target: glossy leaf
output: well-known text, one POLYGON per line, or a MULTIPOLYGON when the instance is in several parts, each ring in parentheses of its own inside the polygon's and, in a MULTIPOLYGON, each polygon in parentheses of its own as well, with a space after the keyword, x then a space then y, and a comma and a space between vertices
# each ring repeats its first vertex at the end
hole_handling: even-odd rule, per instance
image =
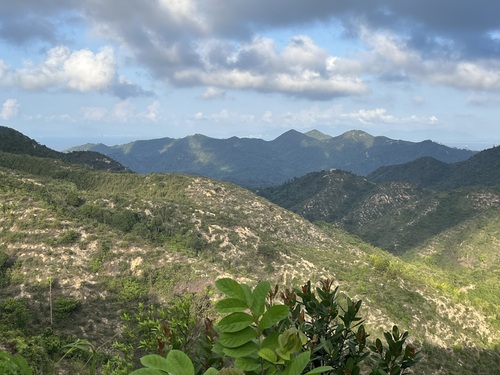
POLYGON ((248 356, 253 353, 257 352, 259 348, 257 344, 253 341, 249 341, 241 346, 239 346, 235 348, 230 348, 228 347, 224 348, 223 352, 228 356, 234 358, 238 358, 246 356, 248 356))
POLYGON ((289 311, 288 306, 284 305, 274 305, 269 308, 264 314, 259 324, 259 329, 263 331, 264 330, 272 326, 282 320, 288 317, 289 311))
POLYGON ((276 364, 278 361, 278 357, 277 355, 272 349, 268 348, 261 348, 258 352, 259 357, 263 358, 265 360, 274 364, 276 364))
POLYGON ((235 332, 240 331, 249 326, 253 323, 253 317, 247 313, 241 312, 234 312, 227 316, 222 319, 217 325, 218 331, 223 332, 235 332))
POLYGON ((261 367, 261 364, 259 360, 254 358, 247 357, 243 357, 241 358, 237 358, 235 361, 235 366, 239 368, 246 371, 254 371, 260 367, 261 367))
POLYGON ((251 307, 252 315, 257 318, 261 316, 264 312, 266 299, 271 287, 269 282, 265 281, 261 281, 254 289, 253 292, 253 303, 251 307))
POLYGON ((167 372, 152 368, 140 368, 142 369, 135 370, 128 375, 163 375, 167 374, 167 372))
POLYGON ((302 372, 306 367, 309 362, 311 353, 310 351, 307 351, 300 354, 296 357, 293 360, 286 368, 285 371, 287 375, 300 375, 302 372))
POLYGON ((248 327, 240 331, 233 333, 222 333, 219 338, 219 343, 227 348, 236 348, 243 345, 252 340, 256 338, 257 332, 252 327, 248 327))
POLYGON ((215 284, 218 289, 229 297, 239 299, 245 301, 246 297, 245 293, 241 285, 236 281, 230 278, 223 278, 216 280, 215 284))
POLYGON ((190 358, 183 352, 179 350, 171 350, 168 354, 166 359, 168 363, 168 372, 177 375, 194 375, 195 373, 194 367, 192 362, 190 358))
POLYGON ((168 362, 165 358, 155 354, 150 354, 152 355, 147 355, 141 358, 140 360, 143 366, 150 368, 159 369, 166 371, 168 370, 168 362))
POLYGON ((239 312, 243 311, 247 309, 247 305, 245 301, 239 299, 233 298, 227 298, 221 300, 216 304, 215 308, 217 312, 222 313, 226 313, 239 312))

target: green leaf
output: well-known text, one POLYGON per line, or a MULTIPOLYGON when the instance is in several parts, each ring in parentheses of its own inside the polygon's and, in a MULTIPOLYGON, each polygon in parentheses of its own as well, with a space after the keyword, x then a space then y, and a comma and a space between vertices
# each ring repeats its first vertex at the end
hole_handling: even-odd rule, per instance
POLYGON ((179 350, 171 350, 168 354, 166 359, 168 363, 169 369, 168 367, 168 372, 177 375, 194 375, 195 373, 194 367, 192 362, 190 358, 183 352, 179 350))
POLYGON ((278 357, 277 355, 272 349, 268 348, 261 348, 258 352, 259 357, 263 358, 265 360, 274 364, 276 364, 278 361, 278 357))
POLYGON ((219 338, 219 343, 227 348, 236 348, 256 338, 257 332, 252 327, 248 327, 240 331, 232 333, 222 333, 219 338))
POLYGON ((314 368, 314 369, 310 371, 303 375, 308 375, 321 374, 321 373, 333 370, 333 367, 329 366, 319 366, 321 367, 314 368))
POLYGON ((240 312, 246 310, 248 307, 245 301, 239 299, 233 298, 226 298, 228 299, 223 299, 218 302, 215 307, 218 313, 225 313, 240 312))
POLYGON ((234 368, 224 368, 219 371, 218 375, 245 375, 244 371, 234 368))
POLYGON ((150 368, 141 368, 130 373, 129 375, 163 375, 167 374, 167 372, 156 369, 150 368))
POLYGON ((260 317, 264 312, 266 299, 271 287, 269 282, 265 281, 261 281, 254 289, 253 294, 253 303, 251 307, 252 315, 256 318, 260 317))
POLYGON ((240 346, 235 348, 231 348, 227 347, 223 350, 224 354, 233 358, 238 358, 242 357, 247 356, 257 351, 259 347, 258 346, 255 342, 251 341, 250 341, 240 346))
POLYGON ((253 371, 259 368, 261 365, 260 361, 258 359, 246 357, 241 357, 243 358, 237 358, 235 361, 235 365, 240 369, 247 371, 253 371))
POLYGON ((203 374, 204 375, 218 375, 219 373, 220 372, 216 369, 212 367, 210 367, 210 368, 206 370, 203 374))
POLYGON ((249 308, 253 305, 254 297, 251 290, 249 286, 245 284, 241 284, 241 286, 244 292, 245 296, 245 300, 249 308))
POLYGON ((241 285, 236 281, 230 278, 222 278, 217 280, 216 280, 215 284, 218 289, 229 297, 238 299, 246 301, 246 295, 241 285))
POLYGON ((261 348, 266 348, 273 349, 273 350, 279 346, 279 340, 280 332, 273 332, 268 335, 264 339, 261 343, 261 348))
POLYGON ((269 308, 264 314, 261 319, 259 323, 259 329, 262 331, 270 327, 280 321, 288 317, 289 311, 289 307, 285 305, 274 305, 269 308))
POLYGON ((159 369, 164 371, 168 371, 169 369, 169 365, 167 359, 158 355, 154 354, 149 354, 151 355, 147 355, 140 358, 140 362, 146 367, 150 368, 159 369))
POLYGON ((302 372, 306 367, 309 362, 311 353, 310 351, 307 351, 300 354, 292 360, 292 362, 286 367, 285 372, 289 375, 300 375, 302 372))
POLYGON ((286 360, 290 359, 292 354, 300 351, 303 345, 307 342, 307 338, 301 331, 294 327, 291 327, 279 335, 278 340, 278 347, 276 351, 279 356, 286 360))
POLYGON ((221 332, 236 332, 244 329, 249 326, 253 323, 253 317, 247 313, 241 312, 235 312, 223 318, 217 325, 217 329, 221 332))

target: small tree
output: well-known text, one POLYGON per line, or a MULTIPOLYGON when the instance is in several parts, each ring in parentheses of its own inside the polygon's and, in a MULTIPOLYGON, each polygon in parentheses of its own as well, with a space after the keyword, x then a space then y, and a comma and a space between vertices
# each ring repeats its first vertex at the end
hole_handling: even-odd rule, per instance
MULTIPOLYGON (((272 289, 268 281, 259 282, 253 289, 232 279, 224 278, 216 281, 216 287, 226 296, 214 306, 223 317, 215 327, 219 335, 213 347, 214 352, 229 359, 226 363, 233 363, 232 367, 226 367, 219 371, 214 368, 203 369, 205 375, 219 374, 224 375, 258 374, 265 375, 299 375, 303 373, 310 375, 322 373, 340 375, 358 375, 364 362, 370 355, 367 345, 367 335, 362 320, 358 315, 362 301, 353 301, 346 297, 344 304, 338 303, 337 288, 332 288, 333 282, 329 279, 321 281, 321 286, 313 289, 310 282, 295 291, 286 290, 279 294, 284 304, 277 303, 278 287, 272 289)), ((411 345, 404 345, 409 333, 399 334, 398 328, 394 327, 391 333, 384 333, 389 348, 384 347, 379 339, 369 348, 377 361, 372 367, 371 375, 402 375, 419 361, 421 355, 411 345)), ((134 371, 130 375, 158 375, 162 374, 195 375, 195 369, 189 357, 182 351, 170 350, 165 358, 157 355, 149 355, 140 359, 145 368, 134 371)))

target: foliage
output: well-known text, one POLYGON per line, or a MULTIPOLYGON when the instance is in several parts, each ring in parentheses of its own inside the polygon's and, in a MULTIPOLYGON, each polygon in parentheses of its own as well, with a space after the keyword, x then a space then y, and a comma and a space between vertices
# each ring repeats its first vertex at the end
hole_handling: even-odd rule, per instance
POLYGON ((415 351, 415 347, 408 346, 404 347, 404 343, 408 337, 408 332, 400 333, 398 327, 394 326, 391 333, 387 332, 383 333, 388 344, 388 349, 384 348, 380 339, 376 339, 375 345, 371 345, 370 348, 374 353, 374 358, 378 359, 377 367, 373 369, 371 374, 374 375, 398 374, 402 373, 407 369, 415 365, 421 358, 421 353, 415 351))
POLYGON ((310 280, 299 290, 292 292, 288 290, 281 294, 285 304, 289 306, 294 324, 300 328, 306 335, 313 354, 311 361, 311 369, 320 366, 326 365, 331 366, 336 373, 343 374, 348 371, 354 374, 359 372, 361 362, 365 360, 368 355, 366 351, 366 339, 368 335, 365 330, 362 319, 358 315, 362 302, 354 301, 346 297, 345 307, 338 302, 338 287, 332 289, 333 282, 328 279, 323 279, 320 286, 313 290, 310 280))
POLYGON ((6 327, 3 329, 17 329, 21 330, 26 329, 28 324, 31 320, 32 316, 28 308, 25 300, 21 299, 16 299, 9 297, 0 302, 0 327, 6 327))
MULTIPOLYGON (((360 375, 362 363, 370 356, 367 347, 367 335, 361 318, 357 316, 361 306, 361 301, 354 302, 347 298, 345 306, 341 306, 337 300, 338 287, 333 289, 331 280, 321 280, 321 286, 313 290, 309 281, 299 290, 291 291, 287 289, 280 294, 284 304, 275 303, 279 291, 277 285, 273 290, 268 281, 261 281, 253 288, 229 278, 221 278, 216 281, 216 286, 226 297, 217 302, 215 310, 223 316, 215 327, 219 335, 213 348, 214 352, 229 358, 234 365, 223 369, 218 374, 268 374, 299 375, 304 372, 309 375, 323 373, 339 375, 360 375)), ((372 374, 386 374, 395 375, 404 374, 407 368, 414 366, 420 359, 420 354, 413 346, 405 345, 408 335, 407 331, 401 336, 396 325, 391 334, 384 333, 388 346, 386 350, 379 339, 370 348, 379 360, 372 369, 372 374)), ((169 350, 166 358, 151 354, 140 359, 145 368, 134 371, 131 375, 186 374, 195 374, 195 368, 190 358, 184 351, 169 350), (178 364, 182 364, 183 372, 177 369, 178 364)), ((217 369, 205 367, 205 374, 217 374, 217 369)))
POLYGON ((0 350, 0 373, 4 375, 32 375, 33 373, 31 369, 26 361, 22 356, 16 355, 12 355, 7 352, 0 350))
POLYGON ((60 361, 66 356, 76 351, 81 351, 88 355, 89 358, 87 362, 88 364, 89 375, 93 375, 96 373, 98 352, 94 345, 87 340, 78 339, 74 342, 66 345, 62 348, 67 350, 63 357, 62 357, 60 361))
POLYGON ((74 298, 68 297, 56 297, 53 304, 53 314, 56 319, 65 319, 69 317, 72 313, 78 309, 80 302, 74 298))

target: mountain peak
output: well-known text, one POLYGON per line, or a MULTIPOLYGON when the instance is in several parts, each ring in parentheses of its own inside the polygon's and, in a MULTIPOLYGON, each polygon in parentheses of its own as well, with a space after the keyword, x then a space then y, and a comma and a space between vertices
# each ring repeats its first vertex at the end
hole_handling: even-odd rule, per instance
POLYGON ((305 133, 303 134, 305 135, 320 141, 325 140, 332 138, 331 136, 323 133, 315 129, 312 130, 305 133))
POLYGON ((307 136, 302 133, 298 132, 297 130, 291 129, 282 134, 273 140, 272 142, 291 142, 304 139, 307 136))

